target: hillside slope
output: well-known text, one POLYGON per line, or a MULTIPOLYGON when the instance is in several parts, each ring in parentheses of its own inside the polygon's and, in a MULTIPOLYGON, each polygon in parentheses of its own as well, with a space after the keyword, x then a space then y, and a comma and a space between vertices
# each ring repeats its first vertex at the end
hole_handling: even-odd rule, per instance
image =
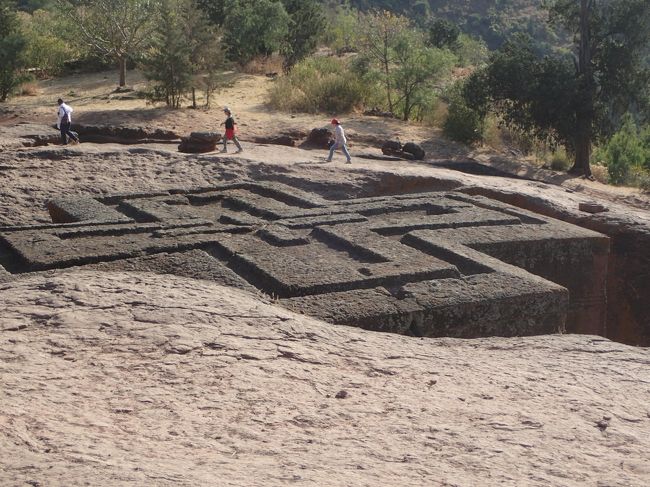
POLYGON ((404 14, 423 21, 431 17, 448 19, 456 24, 466 33, 483 38, 491 49, 497 48, 506 37, 516 32, 526 32, 542 43, 557 43, 558 39, 546 24, 547 13, 542 9, 542 0, 460 0, 452 2, 440 0, 352 0, 351 5, 363 10, 374 9, 385 9, 404 14))

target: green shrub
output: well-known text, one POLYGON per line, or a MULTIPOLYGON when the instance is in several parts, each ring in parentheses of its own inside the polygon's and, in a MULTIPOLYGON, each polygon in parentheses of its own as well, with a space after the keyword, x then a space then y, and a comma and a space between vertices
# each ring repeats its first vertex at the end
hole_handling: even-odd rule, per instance
POLYGON ((313 113, 321 112, 338 113, 344 113, 364 105, 369 96, 370 90, 368 86, 362 79, 349 69, 345 61, 330 57, 311 57, 297 64, 288 75, 276 81, 269 94, 269 104, 275 109, 287 111, 293 111, 313 113))
POLYGON ((650 139, 647 135, 647 128, 641 133, 630 115, 626 115, 620 130, 613 135, 606 144, 596 150, 593 157, 607 166, 611 184, 633 184, 640 169, 650 169, 650 139))
POLYGON ((477 39, 466 34, 461 34, 458 39, 452 50, 457 56, 459 61, 459 65, 464 66, 482 66, 487 62, 489 55, 489 51, 484 41, 477 39))
POLYGON ((628 178, 625 182, 626 185, 640 188, 646 192, 650 191, 650 172, 643 167, 639 166, 634 166, 631 170, 629 174, 628 178))
POLYGON ((57 16, 51 12, 43 10, 38 10, 31 14, 19 12, 23 32, 27 40, 26 55, 26 63, 29 68, 33 68, 41 76, 50 76, 60 74, 63 70, 66 61, 74 58, 76 54, 66 41, 57 34, 64 29, 57 16))
POLYGON ((483 116, 475 110, 467 106, 462 95, 462 83, 458 83, 448 91, 447 96, 449 105, 447 117, 443 125, 443 131, 446 136, 453 140, 468 144, 482 141, 485 121, 483 116))

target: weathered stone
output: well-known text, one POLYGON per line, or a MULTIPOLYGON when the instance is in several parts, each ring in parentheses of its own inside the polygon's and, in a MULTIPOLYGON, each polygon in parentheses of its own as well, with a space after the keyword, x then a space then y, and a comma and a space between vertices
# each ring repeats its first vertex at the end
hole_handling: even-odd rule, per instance
POLYGON ((413 160, 420 160, 424 158, 425 154, 424 150, 418 145, 411 142, 403 145, 398 141, 389 141, 384 142, 381 147, 382 153, 387 156, 398 157, 402 159, 413 160))
POLYGON ((295 140, 289 136, 283 135, 267 137, 256 137, 252 140, 256 143, 261 144, 280 145, 292 147, 296 146, 295 140))
POLYGON ((383 143, 381 147, 382 153, 385 155, 393 156, 397 157, 401 157, 402 153, 402 146, 400 142, 396 141, 390 141, 390 140, 383 143))
POLYGON ((203 143, 218 143, 221 138, 221 134, 217 132, 191 132, 189 139, 190 142, 203 143))
POLYGON ((111 126, 113 125, 101 126, 87 125, 74 123, 73 128, 79 135, 84 142, 107 143, 133 144, 140 143, 157 143, 174 142, 178 140, 179 136, 175 133, 171 131, 140 126, 111 126))
POLYGON ((425 155, 425 151, 419 145, 412 142, 410 142, 403 145, 402 152, 412 155, 414 160, 420 160, 424 159, 425 155))
POLYGON ((414 335, 468 337, 549 333, 563 330, 568 315, 569 331, 603 333, 608 239, 602 235, 482 197, 456 193, 422 193, 332 201, 277 183, 233 183, 197 190, 178 190, 155 194, 118 195, 51 202, 53 220, 66 223, 57 225, 0 229, 0 263, 11 273, 85 265, 123 269, 135 268, 170 272, 252 288, 279 299, 284 306, 336 323, 414 335), (160 254, 160 259, 142 256, 160 254))
POLYGON ((213 142, 195 142, 188 140, 183 140, 178 147, 178 151, 186 153, 203 153, 212 152, 216 150, 217 144, 213 142))
POLYGON ((580 202, 579 205, 579 210, 585 212, 594 214, 609 211, 604 205, 598 203, 588 202, 580 202))
POLYGON ((325 149, 325 150, 329 148, 329 143, 333 136, 332 132, 326 128, 314 128, 310 133, 307 138, 300 146, 301 148, 314 149, 325 149))

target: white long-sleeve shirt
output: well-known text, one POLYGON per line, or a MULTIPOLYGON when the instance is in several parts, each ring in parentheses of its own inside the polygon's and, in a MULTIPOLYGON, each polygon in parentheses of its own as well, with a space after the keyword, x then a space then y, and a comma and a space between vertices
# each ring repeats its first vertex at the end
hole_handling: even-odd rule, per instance
POLYGON ((341 145, 347 144, 347 141, 343 127, 339 124, 337 124, 335 130, 335 140, 336 144, 341 145))
POLYGON ((73 111, 72 107, 71 107, 65 103, 63 103, 59 106, 58 113, 57 128, 60 128, 61 122, 65 115, 67 114, 68 118, 71 124, 71 114, 73 111))

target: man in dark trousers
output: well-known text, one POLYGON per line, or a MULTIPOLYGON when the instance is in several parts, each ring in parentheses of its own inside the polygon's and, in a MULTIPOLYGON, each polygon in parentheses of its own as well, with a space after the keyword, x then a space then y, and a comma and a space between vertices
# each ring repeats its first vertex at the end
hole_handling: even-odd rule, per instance
POLYGON ((227 117, 226 121, 220 125, 225 125, 225 134, 223 140, 223 150, 220 152, 227 152, 227 144, 228 140, 232 140, 238 149, 237 153, 244 151, 235 133, 235 129, 236 123, 229 108, 225 106, 224 111, 227 117))
POLYGON ((72 107, 68 106, 60 97, 57 102, 59 106, 58 111, 58 115, 57 128, 59 128, 61 133, 61 140, 63 145, 68 145, 68 137, 70 137, 75 143, 79 143, 79 138, 71 130, 71 114, 73 111, 72 107))

